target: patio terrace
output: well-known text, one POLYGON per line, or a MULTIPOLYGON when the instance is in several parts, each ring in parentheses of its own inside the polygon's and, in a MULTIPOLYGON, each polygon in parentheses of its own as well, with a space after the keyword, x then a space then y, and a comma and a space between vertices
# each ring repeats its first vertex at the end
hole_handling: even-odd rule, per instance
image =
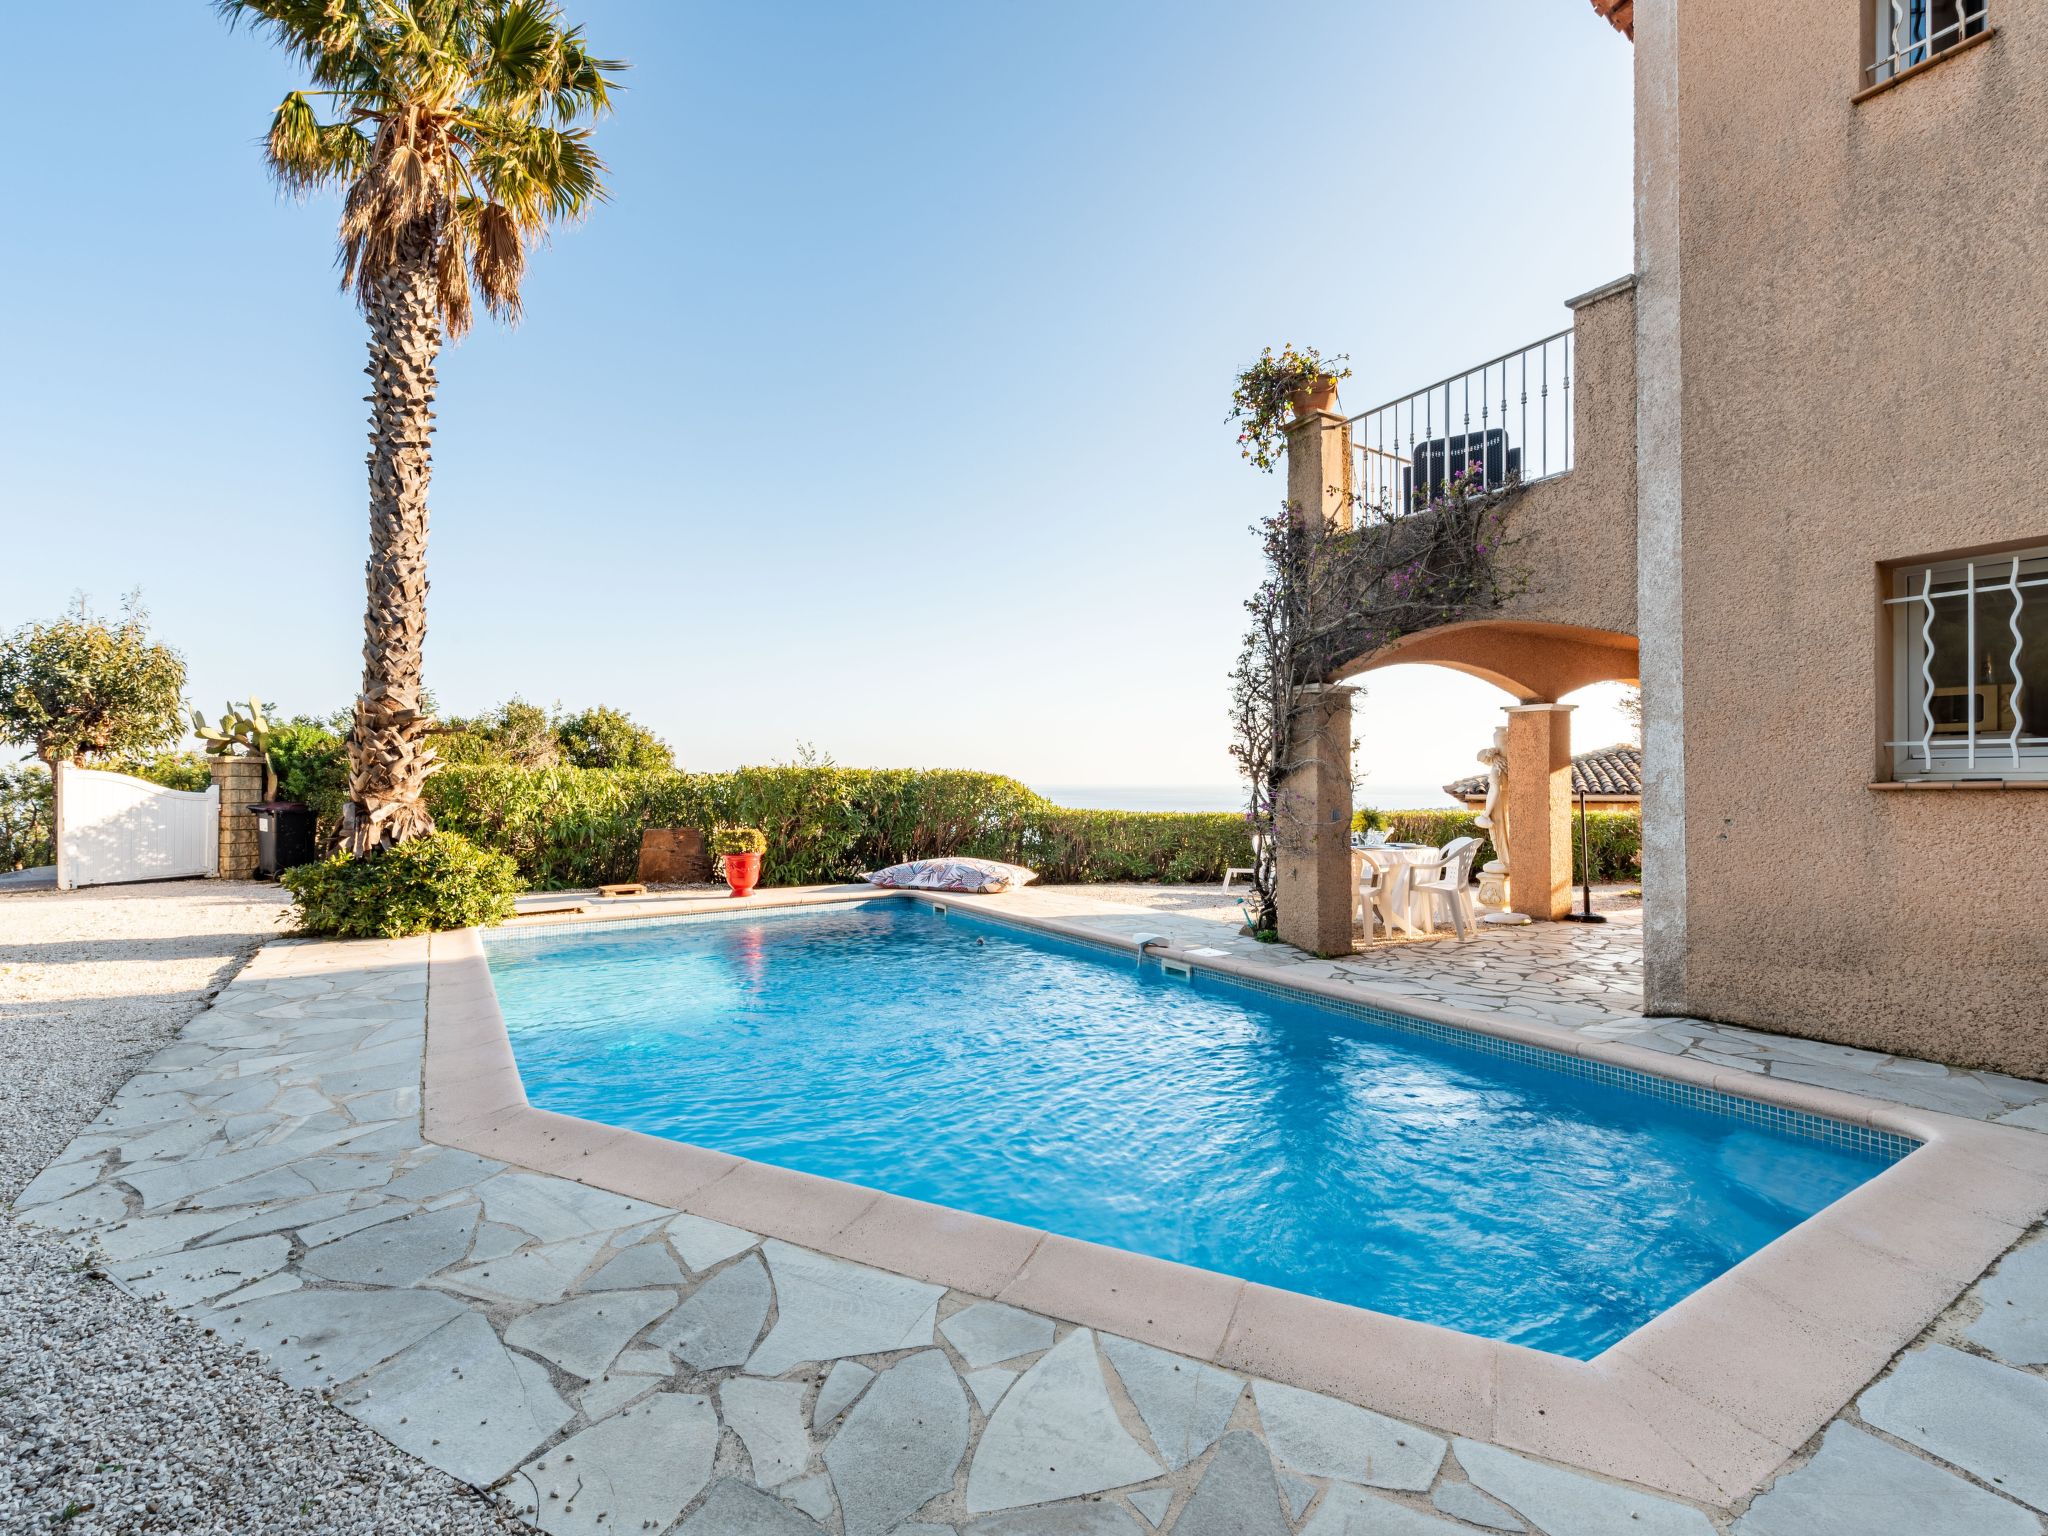
MULTIPOLYGON (((260 1352, 248 1365, 322 1393, 344 1413, 548 1531, 1013 1536, 1334 1536, 1534 1531, 1543 1536, 1850 1536, 1882 1531, 2037 1536, 2048 1501, 2048 1245, 2039 1240, 2039 1176, 1990 1161, 1951 1197, 2000 1225, 2015 1249, 1974 1286, 1873 1248, 1885 1287, 1851 1299, 1876 1314, 1960 1297, 1888 1367, 1819 1408, 1820 1431, 1772 1454, 1767 1486, 1710 1492, 1725 1425, 1670 1444, 1615 1430, 1688 1496, 1654 1492, 1162 1348, 1013 1299, 957 1290, 602 1187, 618 1133, 553 1116, 544 1149, 518 1164, 447 1147, 431 1106, 420 1120, 421 1056, 441 1015, 428 998, 430 960, 447 939, 269 945, 15 1200, 16 1219, 68 1236, 123 1287, 260 1352)), ((1015 907, 1110 935, 1173 929, 1176 942, 1358 987, 1516 1014, 1528 1025, 1728 1058, 1720 1064, 1792 1078, 1821 1069, 1876 1094, 1915 1093, 1977 1118, 2040 1126, 2048 1088, 1633 1013, 1636 939, 1625 908, 1602 930, 1550 925, 1319 961, 1237 938, 1211 891, 1065 888, 1022 893, 1015 907)), ((731 902, 687 897, 617 908, 731 908, 731 902)), ((2048 1141, 2008 1140, 2048 1172, 2048 1141)), ((1848 1347, 1825 1330, 1811 1344, 1818 1362, 1848 1347)))

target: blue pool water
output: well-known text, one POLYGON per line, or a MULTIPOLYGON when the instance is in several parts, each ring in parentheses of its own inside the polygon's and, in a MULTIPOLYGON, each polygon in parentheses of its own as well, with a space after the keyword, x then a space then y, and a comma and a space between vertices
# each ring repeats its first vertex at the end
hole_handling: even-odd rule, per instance
POLYGON ((1587 1359, 1884 1167, 1887 1154, 1850 1149, 1209 977, 1169 978, 1155 964, 897 899, 768 916, 493 936, 487 952, 528 1098, 537 1106, 1539 1349, 1587 1359))

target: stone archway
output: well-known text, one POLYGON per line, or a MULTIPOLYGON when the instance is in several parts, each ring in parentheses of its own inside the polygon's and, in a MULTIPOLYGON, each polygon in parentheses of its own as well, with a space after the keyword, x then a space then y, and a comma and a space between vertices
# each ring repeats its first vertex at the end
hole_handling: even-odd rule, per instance
POLYGON ((1498 618, 1482 618, 1415 633, 1335 670, 1333 682, 1392 665, 1433 663, 1491 682, 1525 704, 1557 701, 1581 688, 1603 682, 1637 682, 1638 644, 1634 635, 1570 625, 1498 618))
POLYGON ((1501 619, 1481 619, 1416 633, 1338 671, 1346 678, 1395 664, 1429 664, 1447 667, 1495 683, 1518 701, 1507 707, 1508 818, 1512 839, 1511 899, 1515 909, 1544 920, 1558 918, 1571 909, 1573 860, 1571 765, 1573 753, 1570 719, 1575 706, 1561 702, 1566 695, 1598 682, 1636 682, 1639 668, 1636 637, 1576 626, 1501 619))
POLYGON ((1349 836, 1351 813, 1349 678, 1392 665, 1425 664, 1447 667, 1495 684, 1517 701, 1506 707, 1512 904, 1538 919, 1556 919, 1571 909, 1573 869, 1570 706, 1562 697, 1594 683, 1638 681, 1637 637, 1614 631, 1506 618, 1482 618, 1419 632, 1337 668, 1312 702, 1315 771, 1289 787, 1310 836, 1278 859, 1282 939, 1319 954, 1343 953, 1350 949, 1353 902, 1349 836))

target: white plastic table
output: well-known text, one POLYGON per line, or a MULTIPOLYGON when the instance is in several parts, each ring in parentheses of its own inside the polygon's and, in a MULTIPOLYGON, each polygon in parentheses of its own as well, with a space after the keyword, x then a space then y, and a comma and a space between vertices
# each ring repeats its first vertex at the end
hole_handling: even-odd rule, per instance
POLYGON ((1427 845, 1388 845, 1365 848, 1353 847, 1353 884, 1356 889, 1362 874, 1362 865, 1368 858, 1377 863, 1384 874, 1375 896, 1375 905, 1385 926, 1413 934, 1419 931, 1412 912, 1410 885, 1414 867, 1435 863, 1440 857, 1440 849, 1427 845))

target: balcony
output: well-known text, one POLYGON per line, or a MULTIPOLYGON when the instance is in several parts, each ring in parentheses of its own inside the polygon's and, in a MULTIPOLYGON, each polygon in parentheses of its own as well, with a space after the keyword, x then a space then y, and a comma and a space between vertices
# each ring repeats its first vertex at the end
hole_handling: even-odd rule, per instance
POLYGON ((1632 679, 1637 671, 1636 367, 1634 279, 1624 278, 1569 301, 1573 326, 1348 418, 1330 412, 1304 421, 1289 435, 1289 504, 1358 525, 1432 515, 1427 504, 1454 475, 1473 474, 1488 487, 1510 486, 1495 560, 1512 593, 1484 615, 1408 634, 1335 668, 1335 680, 1396 663, 1433 662, 1489 679, 1525 702, 1554 701, 1589 682, 1632 679))
POLYGON ((1572 390, 1575 331, 1567 329, 1349 418, 1358 516, 1374 521, 1411 512, 1443 492, 1452 477, 1474 470, 1488 490, 1515 480, 1527 485, 1570 472, 1574 464, 1572 390))

